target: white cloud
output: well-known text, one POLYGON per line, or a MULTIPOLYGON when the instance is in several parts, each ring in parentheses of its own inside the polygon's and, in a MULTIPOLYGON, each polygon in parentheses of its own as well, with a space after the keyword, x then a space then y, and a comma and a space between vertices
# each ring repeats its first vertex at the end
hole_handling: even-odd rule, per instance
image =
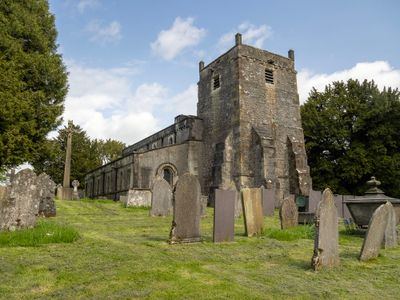
POLYGON ((304 103, 307 99, 310 92, 313 86, 319 91, 324 91, 325 86, 335 81, 346 81, 351 78, 361 81, 366 80, 373 80, 381 90, 384 86, 396 88, 400 88, 400 69, 394 69, 387 61, 376 61, 374 62, 366 62, 358 63, 352 68, 328 74, 324 73, 320 74, 316 74, 306 69, 300 71, 297 76, 299 94, 301 103, 304 103))
POLYGON ((176 95, 172 98, 172 102, 170 108, 172 108, 176 115, 181 114, 192 115, 196 115, 197 113, 197 85, 195 84, 191 84, 187 89, 180 93, 176 95))
POLYGON ((236 33, 242 33, 242 40, 244 44, 252 45, 259 48, 262 48, 266 39, 270 37, 273 33, 271 27, 264 24, 264 25, 257 26, 248 22, 243 22, 236 28, 238 29, 233 30, 228 33, 224 34, 219 40, 217 46, 221 52, 226 50, 230 48, 234 45, 234 37, 236 33))
POLYGON ((151 44, 151 48, 153 52, 157 55, 161 56, 164 60, 172 60, 184 50, 189 47, 196 46, 206 34, 206 30, 202 28, 199 28, 193 25, 194 19, 190 18, 182 19, 181 17, 177 17, 174 21, 172 27, 166 30, 162 30, 158 35, 157 40, 151 44))
POLYGON ((80 13, 82 13, 88 8, 94 8, 98 6, 100 4, 98 0, 80 0, 77 5, 77 7, 80 13))
POLYGON ((99 43, 104 44, 111 42, 115 42, 121 39, 122 35, 121 34, 121 26, 119 22, 117 21, 113 21, 108 24, 109 25, 104 25, 96 21, 94 21, 89 23, 86 29, 91 35, 90 40, 90 41, 99 43))
MULTIPOLYGON (((136 87, 131 85, 138 70, 134 67, 114 68, 110 69, 90 68, 80 65, 72 61, 67 61, 70 89, 65 102, 64 125, 71 119, 83 128, 91 138, 105 139, 110 138, 120 140, 128 144, 136 142, 161 129, 160 124, 164 122, 155 116, 161 115, 196 114, 197 86, 193 84, 183 91, 174 95, 170 95, 167 89, 159 83, 143 83, 136 87)), ((48 137, 55 137, 54 132, 48 137)), ((172 117, 169 122, 173 122, 172 117)))

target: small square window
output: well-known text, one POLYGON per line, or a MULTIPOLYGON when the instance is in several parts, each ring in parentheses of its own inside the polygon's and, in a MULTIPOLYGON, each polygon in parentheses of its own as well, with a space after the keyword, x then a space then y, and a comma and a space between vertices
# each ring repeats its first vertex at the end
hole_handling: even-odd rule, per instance
POLYGON ((274 77, 273 70, 269 69, 265 69, 265 81, 270 84, 274 84, 274 77))
POLYGON ((215 90, 219 88, 220 86, 220 79, 219 75, 215 75, 213 78, 213 89, 215 90))

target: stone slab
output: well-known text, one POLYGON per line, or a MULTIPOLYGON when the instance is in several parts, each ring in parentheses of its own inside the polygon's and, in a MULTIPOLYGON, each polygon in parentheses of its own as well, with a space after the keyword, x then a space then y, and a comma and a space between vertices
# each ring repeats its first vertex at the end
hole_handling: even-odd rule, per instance
POLYGON ((207 215, 208 196, 201 195, 200 198, 200 209, 201 217, 206 217, 207 215))
POLYGON ((234 240, 234 229, 235 211, 236 191, 224 190, 217 189, 215 192, 214 215, 213 238, 213 242, 230 242, 234 240))
POLYGON ((171 214, 173 209, 172 200, 173 195, 171 187, 169 183, 161 177, 157 177, 154 181, 152 191, 151 205, 150 216, 167 216, 171 214))
POLYGON ((174 193, 174 198, 173 219, 170 234, 170 238, 169 242, 172 244, 179 243, 197 242, 201 240, 200 229, 201 208, 200 201, 200 195, 201 191, 199 182, 196 176, 187 173, 180 176, 177 182, 174 193))
POLYGON ((261 189, 257 188, 245 188, 241 190, 242 197, 243 213, 244 217, 245 229, 245 234, 250 237, 262 234, 264 218, 263 214, 261 189))
POLYGON ((339 255, 339 244, 338 240, 339 236, 338 231, 338 217, 337 206, 336 208, 334 197, 330 189, 326 189, 323 193, 322 198, 318 206, 315 217, 315 228, 314 251, 312 259, 312 267, 316 270, 323 268, 332 268, 337 266, 340 264, 339 255))
POLYGON ((127 194, 127 198, 125 207, 150 207, 151 205, 151 200, 152 194, 150 190, 146 189, 130 189, 127 194))
POLYGON ((383 242, 386 228, 388 220, 388 216, 389 212, 387 204, 382 204, 375 210, 370 220, 364 241, 361 250, 359 257, 360 261, 365 261, 371 259, 376 258, 378 255, 383 242))
POLYGON ((298 210, 297 206, 295 202, 295 196, 293 195, 288 195, 283 201, 279 211, 280 222, 281 224, 281 229, 286 229, 292 227, 294 227, 298 225, 298 210))
POLYGON ((266 216, 272 216, 274 215, 275 201, 275 189, 269 189, 261 188, 262 193, 262 197, 263 215, 266 216))
POLYGON ((40 200, 39 206, 39 210, 38 215, 46 217, 56 217, 56 208, 54 198, 56 185, 50 177, 47 174, 43 173, 37 177, 38 196, 40 200))
POLYGON ((38 213, 40 200, 38 196, 37 181, 37 176, 31 169, 24 169, 16 174, 10 186, 4 191, 2 193, 0 216, 0 230, 12 231, 27 228, 31 228, 35 226, 38 213))
POLYGON ((322 199, 322 195, 321 191, 318 191, 310 190, 309 199, 308 211, 311 212, 315 212, 318 206, 318 204, 321 200, 322 199))
POLYGON ((384 245, 385 249, 395 247, 398 245, 398 240, 397 225, 396 227, 397 222, 397 218, 396 213, 393 206, 390 201, 385 204, 387 206, 388 210, 388 212, 387 225, 385 229, 384 240, 384 245))

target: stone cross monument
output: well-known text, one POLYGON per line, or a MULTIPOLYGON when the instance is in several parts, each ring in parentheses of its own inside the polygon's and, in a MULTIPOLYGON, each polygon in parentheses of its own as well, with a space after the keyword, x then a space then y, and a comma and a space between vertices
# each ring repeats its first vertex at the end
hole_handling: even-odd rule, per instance
POLYGON ((78 191, 78 188, 80 185, 79 181, 75 179, 75 180, 72 181, 73 190, 72 199, 73 200, 78 200, 80 199, 78 191))
POLYGON ((64 200, 71 200, 72 196, 73 190, 70 185, 71 161, 71 153, 72 141, 73 125, 73 121, 69 119, 68 123, 67 134, 67 141, 66 154, 64 172, 62 195, 61 199, 64 200))

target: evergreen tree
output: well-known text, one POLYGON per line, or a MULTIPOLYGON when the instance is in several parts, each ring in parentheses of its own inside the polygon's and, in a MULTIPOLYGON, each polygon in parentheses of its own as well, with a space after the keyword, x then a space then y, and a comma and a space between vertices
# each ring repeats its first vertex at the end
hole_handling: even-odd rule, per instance
POLYGON ((30 161, 47 146, 45 140, 46 135, 60 124, 64 99, 67 92, 67 73, 61 57, 57 52, 56 38, 57 34, 54 22, 54 17, 49 11, 47 0, 1 0, 0 5, 0 169, 15 166, 26 161, 30 161))
POLYGON ((366 188, 365 183, 373 175, 382 182, 382 188, 388 195, 400 197, 400 94, 398 90, 389 88, 380 91, 373 81, 360 83, 359 81, 350 79, 346 82, 334 82, 326 87, 324 92, 318 92, 315 88, 311 91, 307 102, 301 106, 301 113, 307 153, 312 176, 314 189, 321 190, 328 186, 336 193, 345 194, 363 194, 366 188))

